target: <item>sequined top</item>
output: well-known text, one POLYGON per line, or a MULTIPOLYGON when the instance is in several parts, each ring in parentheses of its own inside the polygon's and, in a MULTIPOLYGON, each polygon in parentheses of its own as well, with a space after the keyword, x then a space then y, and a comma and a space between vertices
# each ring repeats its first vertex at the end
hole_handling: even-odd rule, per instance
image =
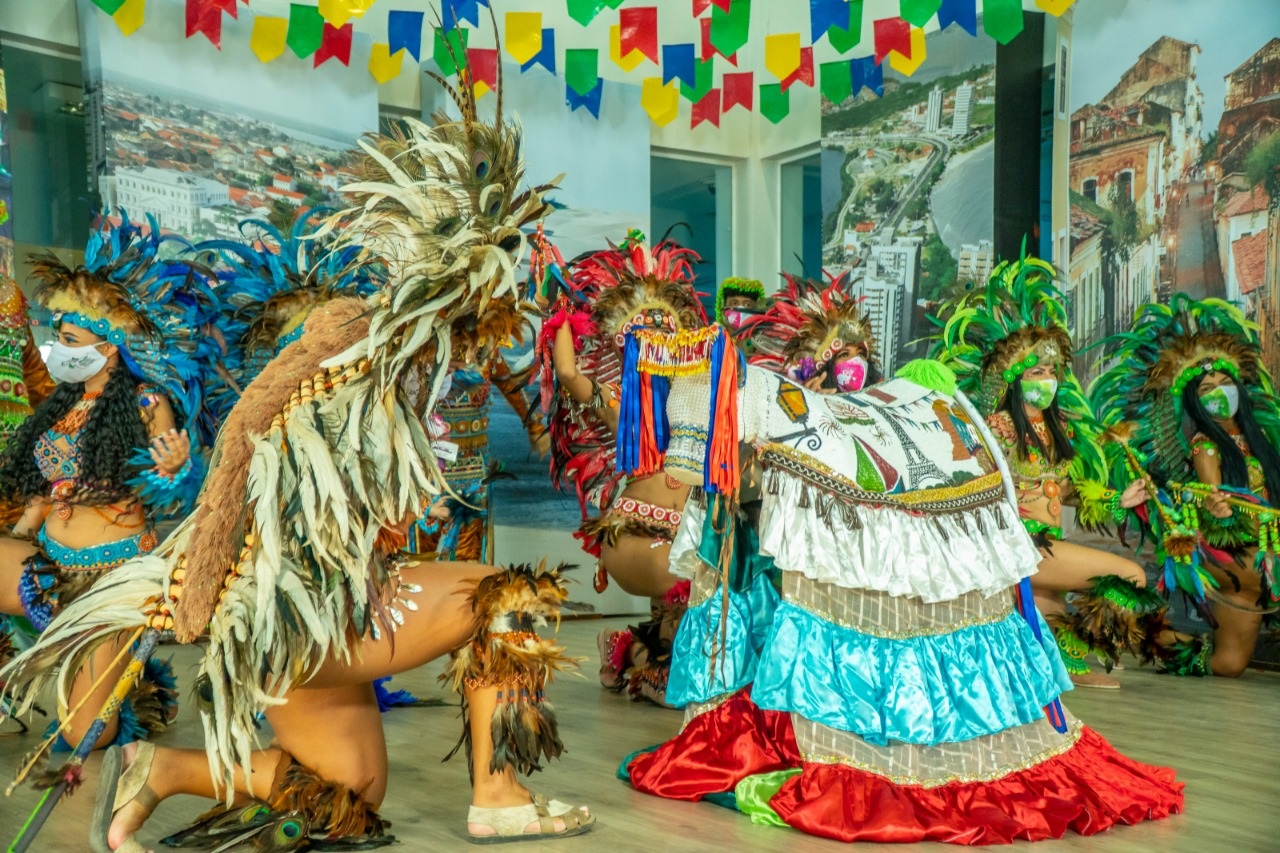
MULTIPOLYGON (((1050 512, 1057 515, 1061 507, 1059 498, 1064 487, 1070 484, 1069 470, 1072 463, 1068 460, 1061 460, 1055 463, 1048 462, 1040 451, 1033 446, 1019 448, 1017 434, 1011 417, 1007 412, 999 411, 988 417, 987 422, 996 437, 1007 460, 1020 498, 1034 499, 1042 495, 1051 500, 1050 512)), ((1047 445, 1052 440, 1046 424, 1042 420, 1032 423, 1042 443, 1047 445)), ((1069 439, 1072 435, 1070 427, 1063 425, 1069 439)))
MULTIPOLYGON (((1232 437, 1245 459, 1248 471, 1248 488, 1265 500, 1270 500, 1266 486, 1265 476, 1261 464, 1251 451, 1243 435, 1237 434, 1232 437)), ((1208 437, 1202 433, 1197 433, 1192 441, 1192 455, 1203 453, 1214 457, 1218 452, 1217 445, 1208 437)))
POLYGON ((36 464, 42 475, 52 485, 55 496, 69 485, 73 485, 78 477, 80 469, 80 456, 79 441, 90 412, 100 394, 96 393, 87 393, 58 421, 48 430, 36 438, 34 450, 36 464))

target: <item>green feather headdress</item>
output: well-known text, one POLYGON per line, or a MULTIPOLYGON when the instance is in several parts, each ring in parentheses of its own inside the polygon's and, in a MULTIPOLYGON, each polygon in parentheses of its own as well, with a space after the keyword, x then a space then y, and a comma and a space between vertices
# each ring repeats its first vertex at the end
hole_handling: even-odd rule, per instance
POLYGON ((1182 388, 1204 372, 1216 370, 1231 374, 1248 397, 1256 420, 1274 446, 1280 446, 1280 409, 1270 377, 1261 363, 1257 327, 1236 307, 1220 299, 1197 301, 1176 293, 1168 305, 1145 305, 1137 313, 1130 330, 1104 340, 1109 368, 1093 382, 1088 392, 1101 420, 1108 425, 1132 423, 1130 442, 1160 476, 1182 480, 1190 474, 1190 443, 1184 427, 1182 388))
POLYGON ((715 319, 722 325, 727 325, 724 310, 724 304, 727 299, 737 296, 750 298, 758 302, 764 301, 765 295, 765 289, 762 283, 758 280, 730 277, 721 282, 716 298, 715 307, 715 319))
POLYGON ((1109 466, 1101 448, 1102 426, 1096 422, 1083 390, 1072 368, 1072 347, 1062 295, 1055 283, 1061 276, 1051 263, 1025 255, 1017 261, 1004 261, 994 269, 986 287, 945 304, 933 321, 942 327, 929 356, 947 365, 956 374, 958 386, 986 416, 998 410, 1011 383, 1017 381, 1027 369, 1038 364, 1053 364, 1059 381, 1057 403, 1073 428, 1072 446, 1076 452, 1072 473, 1076 478, 1105 481, 1109 466))

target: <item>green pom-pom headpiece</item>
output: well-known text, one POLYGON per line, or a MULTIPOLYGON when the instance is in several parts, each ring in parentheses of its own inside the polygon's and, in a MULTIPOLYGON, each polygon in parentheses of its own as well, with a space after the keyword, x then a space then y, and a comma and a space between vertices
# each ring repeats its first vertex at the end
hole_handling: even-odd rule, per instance
POLYGON ((724 304, 727 299, 734 297, 746 297, 758 302, 762 301, 765 297, 765 290, 763 285, 759 280, 731 277, 721 282, 717 295, 715 305, 715 320, 722 325, 726 325, 726 320, 724 312, 724 304))

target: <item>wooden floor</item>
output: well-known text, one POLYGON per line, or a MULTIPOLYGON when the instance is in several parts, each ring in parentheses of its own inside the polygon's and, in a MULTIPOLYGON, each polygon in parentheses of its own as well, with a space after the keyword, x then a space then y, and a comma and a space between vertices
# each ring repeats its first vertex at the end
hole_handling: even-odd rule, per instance
MULTIPOLYGON (((1186 783, 1187 813, 1161 822, 1121 828, 1090 838, 1071 836, 1042 849, 1161 853, 1262 853, 1280 847, 1280 675, 1251 672, 1239 680, 1177 679, 1131 668, 1117 674, 1124 687, 1118 691, 1078 690, 1066 697, 1072 711, 1112 741, 1123 752, 1144 762, 1172 765, 1186 783)), ((532 781, 533 787, 562 799, 590 804, 599 819, 594 833, 554 844, 517 843, 504 849, 672 853, 676 851, 835 851, 842 845, 789 830, 756 826, 739 814, 712 805, 669 802, 637 793, 613 776, 620 758, 634 750, 668 738, 678 728, 680 713, 628 701, 600 689, 595 681, 595 635, 604 625, 622 626, 624 619, 567 621, 560 632, 572 653, 588 657, 585 678, 564 679, 552 690, 569 754, 532 781)), ((384 717, 392 768, 391 790, 383 810, 404 851, 472 850, 463 837, 468 781, 462 761, 440 762, 460 732, 456 706, 397 710, 384 717)), ((85 832, 95 781, 91 776, 84 789, 59 808, 33 851, 86 851, 85 832)), ((149 844, 181 826, 206 805, 192 798, 180 797, 163 803, 141 839, 149 844)), ((0 841, 7 844, 34 804, 35 792, 24 788, 8 799, 0 798, 0 841)), ((37 742, 35 734, 0 736, 0 767, 5 781, 21 756, 37 742)), ((197 746, 200 741, 199 723, 185 715, 160 741, 167 744, 197 746)), ((439 696, 433 667, 396 679, 420 696, 439 696)), ((194 649, 168 647, 181 678, 196 660, 194 649)), ((882 849, 950 849, 941 844, 882 849)))

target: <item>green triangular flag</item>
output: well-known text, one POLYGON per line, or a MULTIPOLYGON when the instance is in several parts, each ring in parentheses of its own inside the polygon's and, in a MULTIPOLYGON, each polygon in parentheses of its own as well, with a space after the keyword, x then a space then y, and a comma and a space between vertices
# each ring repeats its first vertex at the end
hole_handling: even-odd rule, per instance
POLYGON ((114 15, 127 0, 92 0, 93 4, 104 12, 109 15, 114 15))
POLYGON ((988 35, 1000 44, 1007 44, 1023 30, 1024 22, 1021 0, 983 0, 983 28, 988 35))
POLYGON ((565 69, 564 74, 566 84, 580 96, 585 96, 593 90, 599 81, 598 64, 598 49, 567 49, 565 53, 565 69))
POLYGON ((566 0, 567 12, 572 19, 584 27, 591 23, 604 6, 602 0, 566 0))
POLYGON ((714 82, 714 58, 710 58, 705 61, 698 61, 695 66, 695 86, 689 87, 684 82, 680 83, 681 96, 690 102, 697 103, 710 91, 714 82))
POLYGON ((833 104, 839 105, 849 98, 852 93, 852 74, 849 60, 840 60, 835 62, 821 63, 820 68, 820 89, 823 96, 833 104))
POLYGON ((760 89, 760 113, 773 124, 777 124, 790 113, 790 90, 782 91, 780 82, 776 84, 761 84, 760 89))
POLYGON ((324 20, 316 6, 296 4, 291 4, 286 39, 287 46, 300 58, 306 58, 313 55, 322 43, 324 20))
POLYGON ((456 28, 445 31, 440 28, 435 28, 434 36, 433 57, 441 72, 446 77, 455 74, 460 67, 466 67, 466 53, 469 37, 469 29, 456 28))
POLYGON ((942 0, 900 0, 900 17, 909 23, 918 27, 924 27, 940 8, 942 0))
POLYGON ((713 47, 725 57, 729 57, 745 46, 749 38, 750 12, 750 0, 731 0, 729 12, 722 11, 719 6, 713 6, 709 31, 709 39, 713 47))
POLYGON ((846 30, 833 26, 826 32, 830 44, 840 54, 847 53, 859 44, 862 38, 863 0, 849 0, 849 24, 846 30))

